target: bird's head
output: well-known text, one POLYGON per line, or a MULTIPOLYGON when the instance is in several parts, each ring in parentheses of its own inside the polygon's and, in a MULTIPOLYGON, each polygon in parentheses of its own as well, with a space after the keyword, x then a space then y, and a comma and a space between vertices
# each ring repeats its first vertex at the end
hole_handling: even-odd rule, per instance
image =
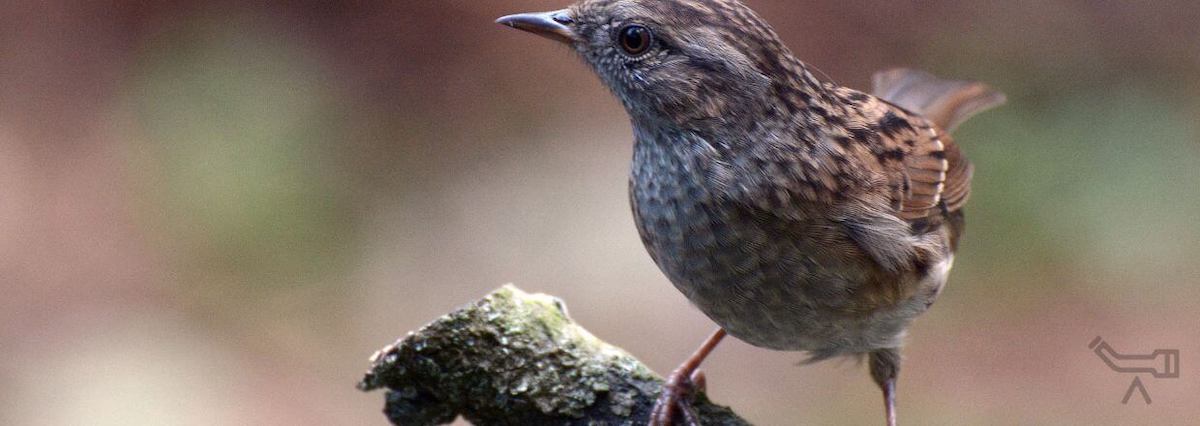
POLYGON ((566 9, 551 12, 510 15, 499 19, 498 23, 540 35, 567 44, 581 56, 620 99, 635 122, 646 125, 669 124, 674 126, 695 127, 713 123, 744 122, 763 115, 765 108, 780 108, 776 100, 781 91, 800 89, 803 64, 795 60, 767 23, 738 0, 585 0, 566 9))

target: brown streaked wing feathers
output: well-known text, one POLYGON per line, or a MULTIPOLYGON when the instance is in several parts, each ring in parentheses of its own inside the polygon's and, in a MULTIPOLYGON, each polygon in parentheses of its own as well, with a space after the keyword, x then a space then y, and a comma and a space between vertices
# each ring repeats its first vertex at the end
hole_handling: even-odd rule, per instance
POLYGON ((969 196, 973 167, 947 133, 975 114, 1004 103, 1006 96, 982 83, 941 79, 922 71, 906 69, 894 69, 875 74, 874 95, 898 107, 922 117, 930 122, 933 126, 918 127, 919 134, 904 163, 911 186, 904 200, 900 216, 908 220, 920 219, 936 212, 940 203, 944 202, 948 211, 957 211, 963 206, 969 196))

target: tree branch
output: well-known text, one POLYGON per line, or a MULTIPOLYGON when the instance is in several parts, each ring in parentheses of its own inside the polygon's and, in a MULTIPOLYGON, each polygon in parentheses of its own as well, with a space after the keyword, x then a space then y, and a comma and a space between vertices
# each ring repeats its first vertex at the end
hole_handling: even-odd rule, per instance
MULTIPOLYGON (((475 303, 447 315, 372 356, 372 366, 358 387, 364 392, 387 387, 385 414, 396 425, 432 425, 449 423, 459 415, 476 425, 530 425, 534 424, 601 425, 644 424, 661 389, 662 379, 631 355, 593 336, 570 319, 562 302, 550 296, 529 294, 507 285, 475 303)), ((707 425, 749 425, 726 407, 714 405, 700 392, 694 404, 698 417, 707 425)))

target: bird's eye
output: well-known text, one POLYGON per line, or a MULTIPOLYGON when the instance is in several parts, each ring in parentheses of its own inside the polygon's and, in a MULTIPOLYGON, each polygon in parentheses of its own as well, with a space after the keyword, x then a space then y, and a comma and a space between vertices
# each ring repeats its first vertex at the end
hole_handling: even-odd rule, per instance
POLYGON ((619 30, 618 41, 624 52, 632 56, 637 56, 646 52, 652 46, 653 36, 650 30, 644 26, 635 24, 625 25, 619 30))

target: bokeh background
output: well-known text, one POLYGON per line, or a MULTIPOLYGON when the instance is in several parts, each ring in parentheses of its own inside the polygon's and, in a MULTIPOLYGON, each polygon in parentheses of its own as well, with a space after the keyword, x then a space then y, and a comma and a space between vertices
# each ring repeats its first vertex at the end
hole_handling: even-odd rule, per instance
MULTIPOLYGON (((8 0, 0 4, 0 425, 384 424, 381 394, 361 394, 353 388, 373 350, 506 282, 561 296, 582 324, 665 373, 685 357, 713 326, 668 284, 639 245, 625 196, 631 136, 622 109, 566 48, 492 24, 499 14, 560 8, 561 1, 118 1, 8 0)), ((967 235, 947 292, 913 329, 901 382, 901 417, 909 424, 1190 424, 1200 417, 1200 31, 1200 1, 1131 2, 1078 0, 943 0, 912 2, 801 0, 749 0, 779 31, 796 53, 843 84, 866 89, 872 71, 898 65, 990 82, 1010 95, 1010 105, 968 122, 957 136, 977 167, 967 235), (1132 377, 1111 372, 1086 347, 1098 335, 1126 353, 1181 348, 1183 378, 1145 379, 1154 403, 1120 402, 1132 377)), ((706 366, 712 395, 760 424, 878 424, 883 414, 878 395, 864 368, 847 361, 799 367, 800 354, 771 352, 730 340, 706 366)))

